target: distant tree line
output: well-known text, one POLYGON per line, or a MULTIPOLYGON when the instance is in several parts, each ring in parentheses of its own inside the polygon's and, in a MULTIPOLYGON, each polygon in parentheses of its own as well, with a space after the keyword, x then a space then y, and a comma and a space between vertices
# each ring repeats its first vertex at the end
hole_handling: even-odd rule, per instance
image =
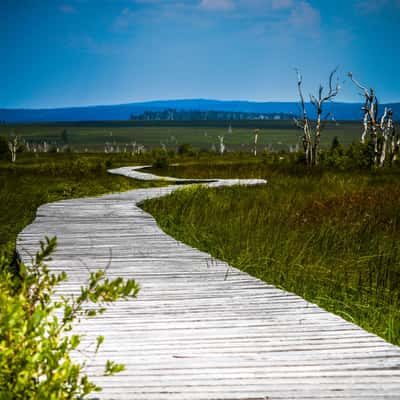
POLYGON ((189 120, 187 121, 196 120, 271 120, 287 120, 293 117, 291 114, 281 112, 267 113, 242 112, 222 111, 215 111, 187 110, 165 109, 164 110, 154 111, 146 111, 141 114, 136 114, 132 113, 130 117, 131 120, 149 121, 158 120, 189 120))

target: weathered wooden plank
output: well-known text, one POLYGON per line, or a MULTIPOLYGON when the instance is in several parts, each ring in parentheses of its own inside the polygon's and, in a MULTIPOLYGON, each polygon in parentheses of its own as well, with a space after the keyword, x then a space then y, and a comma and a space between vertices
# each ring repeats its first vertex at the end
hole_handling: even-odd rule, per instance
MULTIPOLYGON (((400 349, 292 294, 278 289, 231 267, 205 253, 191 248, 165 235, 157 226, 153 218, 136 206, 145 199, 166 195, 183 186, 175 185, 161 188, 143 189, 86 199, 66 200, 39 207, 34 223, 24 229, 18 237, 17 246, 24 261, 29 262, 43 236, 57 235, 59 245, 49 266, 56 272, 66 270, 70 279, 58 289, 56 295, 77 293, 89 272, 107 266, 109 277, 120 276, 137 279, 142 289, 137 300, 114 303, 105 314, 95 319, 85 320, 75 331, 85 333, 84 346, 91 343, 98 334, 106 336, 103 350, 89 363, 88 372, 105 390, 97 396, 102 399, 185 400, 336 399, 400 399, 400 349), (126 363, 127 370, 117 376, 109 378, 99 376, 107 358, 126 363)), ((131 168, 121 168, 109 172, 146 180, 155 178, 131 168)), ((250 180, 210 180, 206 184, 213 187, 224 185, 263 183, 250 180)), ((176 178, 165 178, 172 182, 176 178)))

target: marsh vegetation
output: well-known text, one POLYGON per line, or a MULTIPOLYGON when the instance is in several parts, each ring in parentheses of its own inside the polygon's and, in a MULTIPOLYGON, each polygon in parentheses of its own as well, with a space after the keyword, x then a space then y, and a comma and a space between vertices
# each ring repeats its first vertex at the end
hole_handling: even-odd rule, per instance
POLYGON ((175 192, 167 197, 144 202, 143 208, 152 214, 167 233, 188 244, 205 251, 267 282, 295 293, 353 322, 393 343, 400 344, 400 210, 398 200, 400 193, 399 172, 396 168, 376 171, 357 169, 350 172, 320 168, 312 170, 281 161, 281 164, 255 163, 212 163, 174 167, 169 167, 166 172, 171 176, 207 178, 266 178, 269 184, 256 187, 236 187, 209 189, 192 187, 175 192))

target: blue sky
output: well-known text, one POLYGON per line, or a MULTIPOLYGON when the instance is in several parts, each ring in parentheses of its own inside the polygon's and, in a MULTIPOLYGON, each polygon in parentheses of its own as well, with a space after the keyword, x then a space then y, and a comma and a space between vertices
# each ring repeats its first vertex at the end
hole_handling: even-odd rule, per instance
POLYGON ((325 81, 330 71, 338 65, 343 88, 336 101, 360 101, 359 91, 345 78, 349 70, 365 85, 374 87, 381 102, 400 101, 400 27, 400 0, 198 0, 1 0, 0 15, 0 107, 27 107, 32 108, 124 103, 160 99, 194 98, 233 99, 264 101, 297 101, 295 67, 303 73, 305 93, 315 91, 319 83, 325 81))

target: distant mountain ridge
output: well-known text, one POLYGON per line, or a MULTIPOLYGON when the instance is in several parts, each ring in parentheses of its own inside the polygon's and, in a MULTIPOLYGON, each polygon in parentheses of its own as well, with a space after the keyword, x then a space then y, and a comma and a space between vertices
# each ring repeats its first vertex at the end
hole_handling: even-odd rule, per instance
MULTIPOLYGON (((209 111, 220 111, 254 113, 282 113, 295 115, 299 114, 298 102, 266 102, 211 100, 201 99, 185 99, 183 100, 166 100, 131 103, 116 105, 109 105, 40 109, 0 109, 0 121, 5 121, 10 123, 47 122, 101 121, 114 120, 129 120, 132 114, 140 114, 146 111, 159 111, 167 109, 209 111)), ((362 119, 361 103, 343 103, 334 102, 325 104, 324 112, 329 113, 337 120, 358 120, 362 119)), ((395 120, 400 120, 400 103, 389 103, 380 105, 380 115, 385 106, 392 108, 395 120)), ((314 110, 311 104, 306 104, 307 111, 312 118, 314 114, 314 110)))

